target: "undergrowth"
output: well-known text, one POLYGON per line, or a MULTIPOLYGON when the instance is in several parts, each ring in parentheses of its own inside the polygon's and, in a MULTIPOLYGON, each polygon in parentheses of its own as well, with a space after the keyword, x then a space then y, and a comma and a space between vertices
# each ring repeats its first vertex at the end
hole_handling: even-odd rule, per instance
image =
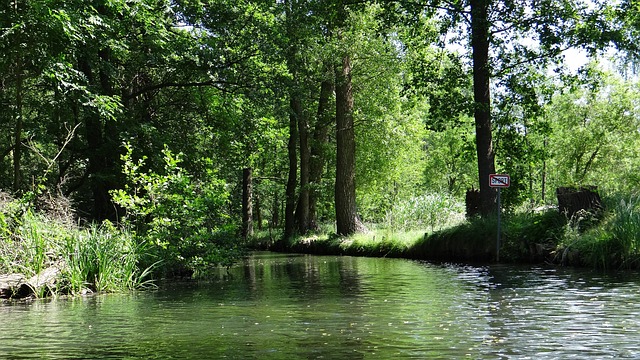
POLYGON ((4 196, 0 213, 0 274, 21 273, 28 278, 39 274, 48 269, 55 269, 60 275, 54 286, 48 284, 46 288, 34 289, 37 296, 64 294, 77 294, 96 291, 107 292, 120 291, 140 288, 152 284, 147 280, 150 269, 139 269, 138 264, 143 251, 130 232, 115 227, 109 223, 83 228, 63 219, 35 211, 32 204, 19 200, 14 200, 4 196))

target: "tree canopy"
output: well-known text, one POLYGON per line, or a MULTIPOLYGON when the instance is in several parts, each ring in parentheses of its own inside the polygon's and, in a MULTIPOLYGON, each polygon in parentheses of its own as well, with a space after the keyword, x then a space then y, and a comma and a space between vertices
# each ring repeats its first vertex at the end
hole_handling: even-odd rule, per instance
MULTIPOLYGON (((337 232, 344 235, 364 230, 366 223, 382 223, 397 203, 438 193, 462 199, 467 189, 480 189, 483 215, 493 212, 496 193, 487 185, 490 172, 510 172, 514 185, 506 195, 509 207, 550 202, 554 186, 594 183, 616 190, 632 191, 638 183, 638 89, 634 76, 624 78, 592 62, 574 75, 562 67, 564 50, 575 48, 595 57, 607 48, 616 48, 631 65, 637 60, 640 11, 632 0, 613 4, 598 1, 520 0, 419 1, 209 0, 95 0, 89 1, 15 0, 0 4, 0 125, 6 135, 0 139, 0 186, 16 194, 53 194, 69 198, 78 217, 90 221, 135 219, 141 231, 179 231, 165 212, 182 202, 193 209, 193 221, 182 230, 205 227, 230 233, 241 225, 284 229, 285 237, 316 230, 321 223, 337 223, 337 232), (162 191, 174 192, 177 198, 159 198, 162 191), (250 200, 240 201, 251 190, 250 200)), ((190 237, 190 252, 207 241, 190 237)))

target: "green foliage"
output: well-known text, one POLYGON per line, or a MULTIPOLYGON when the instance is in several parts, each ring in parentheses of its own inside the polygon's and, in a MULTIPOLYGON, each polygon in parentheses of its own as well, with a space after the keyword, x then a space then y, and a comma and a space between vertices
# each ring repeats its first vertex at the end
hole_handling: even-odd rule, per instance
POLYGON ((432 193, 411 198, 405 201, 397 201, 387 213, 385 219, 385 227, 393 231, 404 231, 422 229, 429 229, 432 231, 464 221, 464 204, 458 201, 451 195, 439 193, 432 193))
POLYGON ((638 268, 640 264, 640 199, 637 195, 626 197, 615 195, 605 199, 606 212, 603 219, 597 226, 593 226, 581 233, 573 245, 585 264, 594 267, 606 269, 617 268, 638 268))
POLYGON ((427 132, 424 150, 426 154, 424 174, 426 187, 432 191, 447 192, 462 199, 467 189, 474 187, 478 180, 474 139, 474 128, 472 119, 465 116, 456 120, 457 126, 453 125, 440 131, 431 130, 427 132))
POLYGON ((144 172, 145 158, 133 161, 133 148, 125 143, 127 152, 121 156, 124 163, 123 171, 129 181, 125 188, 112 192, 114 201, 128 211, 125 221, 147 245, 147 251, 158 258, 165 273, 203 271, 208 266, 220 264, 229 265, 241 254, 240 244, 235 239, 235 228, 228 225, 229 217, 224 209, 228 204, 229 195, 225 182, 219 179, 213 171, 208 172, 206 176, 196 180, 181 167, 182 156, 173 154, 168 148, 164 148, 164 168, 162 174, 149 170, 144 172))
POLYGON ((530 66, 523 66, 520 72, 512 74, 503 80, 501 86, 504 89, 496 94, 496 107, 498 111, 495 118, 496 130, 496 159, 498 172, 510 174, 512 180, 509 188, 502 190, 502 203, 504 208, 511 210, 522 204, 525 200, 529 200, 530 204, 535 204, 541 201, 542 181, 545 161, 549 158, 549 152, 546 145, 551 133, 550 123, 544 115, 544 108, 550 101, 552 93, 556 90, 543 69, 530 66))
MULTIPOLYGON (((323 124, 329 135, 323 144, 324 178, 313 186, 320 222, 332 222, 336 129, 328 123, 336 107, 330 98, 328 116, 317 116, 319 82, 334 77, 332 63, 346 53, 352 54, 358 212, 364 221, 385 223, 392 232, 423 227, 436 231, 459 205, 447 196, 423 193, 448 193, 458 198, 478 182, 473 120, 472 79, 468 59, 443 44, 466 46, 469 1, 454 1, 445 10, 441 1, 357 2, 218 0, 114 0, 97 2, 33 0, 0 3, 0 83, 0 131, 10 135, 0 139, 0 188, 10 188, 15 174, 24 179, 16 190, 23 202, 0 212, 0 236, 29 239, 16 247, 24 255, 18 263, 36 272, 47 264, 48 238, 64 237, 49 227, 41 228, 33 210, 42 194, 62 192, 69 198, 80 217, 101 219, 115 214, 93 210, 116 208, 105 200, 109 189, 125 212, 130 235, 94 228, 81 249, 143 239, 146 266, 162 259, 165 273, 172 268, 203 269, 210 263, 225 263, 237 257, 236 227, 240 218, 239 167, 254 169, 254 192, 268 226, 282 225, 283 179, 287 171, 286 140, 290 90, 298 91, 310 129, 323 124), (120 142, 132 141, 125 156, 125 177, 117 172, 120 142), (287 69, 285 59, 294 46, 296 69, 287 69), (345 8, 345 21, 336 26, 337 8, 345 8)), ((556 186, 590 184, 630 194, 640 186, 640 143, 637 84, 610 76, 592 66, 585 68, 571 87, 559 83, 567 78, 551 77, 546 59, 558 60, 559 50, 573 41, 601 46, 612 41, 637 55, 638 11, 631 0, 604 6, 585 20, 584 15, 595 7, 578 8, 578 1, 542 0, 535 9, 520 1, 490 1, 491 69, 497 171, 511 173, 512 187, 503 191, 503 203, 512 210, 528 199, 531 204, 550 202, 556 186)), ((602 240, 611 237, 628 244, 634 229, 611 225, 607 234, 589 235, 602 240)), ((533 215, 507 231, 528 236, 539 228, 525 230, 527 221, 540 221, 533 215)), ((74 283, 95 282, 98 269, 78 275, 74 283)), ((6 251, 7 267, 15 262, 6 251)))
POLYGON ((638 98, 638 86, 632 83, 624 83, 619 79, 601 71, 592 63, 585 74, 591 85, 578 87, 570 91, 556 96, 547 110, 553 133, 549 143, 552 159, 550 159, 550 181, 554 186, 579 185, 597 185, 610 191, 619 191, 630 192, 637 188, 637 165, 640 160, 639 146, 640 142, 640 114, 637 106, 638 98))
POLYGON ((36 290, 36 296, 43 296, 50 293, 57 294, 67 293, 78 294, 88 291, 113 292, 140 288, 151 284, 147 279, 150 269, 140 270, 139 263, 143 250, 130 233, 118 229, 107 223, 102 226, 93 226, 87 229, 77 227, 51 215, 35 212, 28 202, 17 200, 5 201, 3 198, 3 208, 0 214, 0 273, 21 273, 29 277, 40 274, 46 269, 55 268, 61 272, 53 287, 47 286, 36 290))

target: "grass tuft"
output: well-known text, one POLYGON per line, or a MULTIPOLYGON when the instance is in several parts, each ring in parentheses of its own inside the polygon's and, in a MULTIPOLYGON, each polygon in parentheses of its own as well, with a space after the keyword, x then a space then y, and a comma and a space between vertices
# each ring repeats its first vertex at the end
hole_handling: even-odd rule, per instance
POLYGON ((138 288, 151 285, 147 279, 150 274, 150 268, 139 269, 139 261, 144 251, 130 232, 119 229, 108 223, 81 228, 67 221, 59 221, 43 214, 34 212, 30 207, 18 201, 13 200, 5 203, 0 213, 0 273, 23 273, 28 279, 54 268, 60 275, 53 286, 50 282, 37 289, 33 289, 37 297, 67 293, 78 294, 89 291, 112 292, 138 288))

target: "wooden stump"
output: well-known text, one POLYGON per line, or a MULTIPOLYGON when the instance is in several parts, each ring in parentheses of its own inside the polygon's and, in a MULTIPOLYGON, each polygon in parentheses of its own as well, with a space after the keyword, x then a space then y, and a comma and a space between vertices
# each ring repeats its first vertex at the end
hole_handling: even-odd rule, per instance
POLYGON ((0 275, 0 298, 13 298, 17 299, 32 296, 48 295, 56 287, 62 271, 56 266, 51 266, 28 280, 25 275, 19 273, 4 275, 0 275), (40 291, 44 289, 44 293, 40 291))
POLYGON ((568 219, 572 217, 582 209, 597 215, 603 210, 602 202, 597 190, 597 186, 586 186, 581 188, 571 187, 559 187, 556 191, 558 202, 559 211, 567 215, 568 219))
POLYGON ((480 191, 475 189, 467 190, 465 199, 466 215, 467 218, 471 218, 476 216, 480 214, 480 191))
POLYGON ((26 283, 26 279, 24 275, 15 273, 17 274, 0 275, 0 298, 6 298, 17 297, 28 290, 28 286, 26 283))

